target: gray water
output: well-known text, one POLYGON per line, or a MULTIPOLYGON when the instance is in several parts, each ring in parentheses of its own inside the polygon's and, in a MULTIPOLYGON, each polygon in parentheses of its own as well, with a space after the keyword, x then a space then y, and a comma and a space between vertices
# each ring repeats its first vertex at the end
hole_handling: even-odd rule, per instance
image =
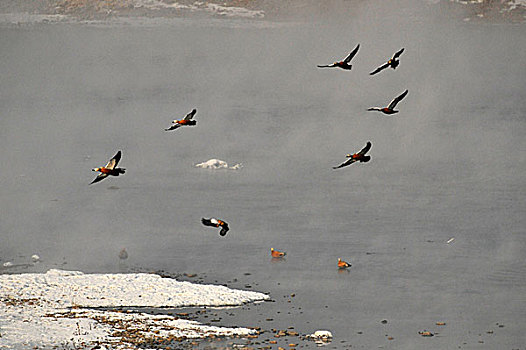
POLYGON ((46 270, 57 267, 87 272, 166 271, 173 274, 196 273, 204 282, 268 292, 276 302, 246 307, 224 323, 282 329, 291 325, 302 334, 329 328, 335 337, 331 347, 419 349, 425 348, 524 349, 526 312, 525 132, 526 120, 526 38, 524 26, 441 23, 428 14, 374 21, 364 15, 326 23, 254 23, 243 21, 174 20, 160 25, 90 25, 58 24, 0 28, 0 164, 0 262, 26 263, 32 254, 40 254, 42 263, 23 271, 4 269, 3 273, 46 270), (120 148, 125 175, 88 186, 96 174, 89 169, 104 165, 120 148), (316 65, 343 58, 358 42, 362 44, 351 71, 316 69, 316 65), (333 170, 348 154, 359 150, 371 140, 371 162, 333 170), (239 171, 210 171, 192 167, 213 157, 245 166, 239 171), (370 77, 368 73, 401 47, 406 47, 399 68, 370 77), (384 106, 406 89, 410 90, 393 117, 365 111, 369 106, 384 106), (232 229, 225 238, 200 223, 200 217, 222 217, 232 229), (164 133, 172 120, 180 118, 196 107, 198 125, 164 133), (288 252, 285 261, 272 262, 269 253, 271 247, 288 252), (338 256, 353 264, 345 274, 335 268, 338 256), (123 264, 116 255, 125 246, 131 257, 123 264), (439 333, 433 338, 421 338, 417 332, 426 329, 439 333), (435 326, 436 321, 446 321, 446 327, 435 326))

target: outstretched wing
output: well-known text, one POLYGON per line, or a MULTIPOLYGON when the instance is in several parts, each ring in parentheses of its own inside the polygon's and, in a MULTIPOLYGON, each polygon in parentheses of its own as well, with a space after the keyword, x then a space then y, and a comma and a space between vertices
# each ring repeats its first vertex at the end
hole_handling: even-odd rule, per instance
POLYGON ((334 169, 338 169, 352 164, 356 162, 357 160, 358 159, 350 158, 348 160, 341 164, 335 167, 332 168, 334 169))
POLYGON ((358 152, 359 155, 364 156, 370 149, 372 145, 370 141, 368 141, 366 145, 363 149, 358 152))
POLYGON ((394 109, 399 102, 408 94, 408 90, 405 90, 403 93, 391 101, 391 102, 387 108, 392 109, 394 109))
POLYGON ((212 223, 212 220, 210 219, 202 218, 201 221, 203 225, 207 226, 216 227, 216 224, 212 223))
POLYGON ((393 57, 393 59, 396 59, 403 53, 404 49, 403 47, 402 49, 395 53, 393 57))
POLYGON ((317 65, 318 68, 332 68, 336 66, 333 64, 329 65, 317 65))
POLYGON ((342 62, 349 63, 352 59, 357 53, 359 49, 360 45, 359 43, 355 48, 342 62))
POLYGON ((169 131, 174 130, 180 127, 182 125, 178 124, 173 124, 170 128, 166 128, 165 131, 169 131))
POLYGON ((222 227, 222 228, 219 233, 221 236, 225 236, 229 230, 229 228, 228 224, 225 223, 222 227))
POLYGON ((198 110, 194 109, 192 111, 187 114, 184 118, 184 120, 191 120, 193 118, 197 111, 198 110))
POLYGON ((98 182, 103 180, 104 179, 108 176, 108 174, 102 173, 98 175, 90 184, 90 185, 98 182))
POLYGON ((107 169, 114 169, 117 165, 121 158, 121 151, 119 150, 116 154, 108 163, 105 167, 107 169))
POLYGON ((370 75, 374 75, 378 73, 384 69, 387 69, 385 68, 389 67, 389 63, 386 62, 386 63, 381 66, 377 68, 372 73, 371 71, 370 75))

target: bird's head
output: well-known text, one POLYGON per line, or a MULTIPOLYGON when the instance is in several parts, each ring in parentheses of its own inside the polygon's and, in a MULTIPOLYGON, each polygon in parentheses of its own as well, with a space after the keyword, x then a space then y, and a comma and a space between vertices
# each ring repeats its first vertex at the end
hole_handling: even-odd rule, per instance
POLYGON ((93 168, 92 171, 96 172, 100 171, 100 168, 93 168))
POLYGON ((347 158, 351 158, 352 156, 352 154, 347 154, 346 156, 347 158))
POLYGON ((274 250, 274 248, 271 248, 271 252, 275 251, 274 250))

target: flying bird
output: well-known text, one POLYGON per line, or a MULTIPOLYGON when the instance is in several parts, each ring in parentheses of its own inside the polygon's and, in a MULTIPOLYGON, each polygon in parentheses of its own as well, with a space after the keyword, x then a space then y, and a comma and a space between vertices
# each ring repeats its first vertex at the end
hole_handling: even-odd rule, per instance
POLYGON ((402 49, 395 53, 392 58, 372 72, 371 71, 370 75, 374 75, 387 68, 390 67, 393 69, 396 69, 400 62, 397 58, 403 53, 404 49, 403 47, 402 49))
POLYGON ((351 66, 350 62, 352 59, 357 53, 359 49, 360 45, 359 43, 355 48, 343 61, 335 62, 333 64, 327 65, 317 65, 318 68, 329 68, 338 67, 347 70, 351 70, 352 68, 352 64, 351 66))
POLYGON ((228 223, 225 222, 221 220, 215 218, 205 219, 207 218, 202 218, 201 222, 206 226, 217 227, 221 227, 221 229, 219 233, 221 236, 225 236, 229 229, 228 223))
POLYGON ((286 252, 282 252, 274 249, 275 248, 271 248, 271 256, 274 258, 281 258, 285 256, 286 254, 286 252))
POLYGON ((118 168, 116 167, 121 158, 121 151, 119 150, 112 159, 108 162, 106 166, 98 168, 93 168, 92 171, 100 172, 100 174, 89 184, 92 184, 101 181, 110 175, 113 176, 118 176, 125 173, 125 169, 123 168, 118 168))
POLYGON ((385 114, 394 114, 399 112, 398 110, 394 110, 394 109, 399 102, 408 94, 408 90, 405 90, 402 94, 393 99, 388 106, 383 108, 377 107, 372 107, 367 110, 370 111, 379 111, 385 114))
POLYGON ((369 161, 371 157, 365 155, 370 149, 372 145, 370 141, 368 141, 366 145, 363 149, 358 152, 351 155, 352 154, 347 154, 346 157, 350 159, 341 164, 335 167, 332 169, 336 169, 344 167, 352 164, 359 161, 360 162, 367 162, 369 161))
POLYGON ((186 115, 183 119, 179 120, 174 120, 172 121, 173 125, 168 128, 165 129, 165 131, 169 131, 174 130, 182 126, 193 126, 197 124, 197 120, 193 120, 193 118, 198 110, 194 109, 186 115))
POLYGON ((342 258, 338 258, 338 268, 341 269, 345 269, 352 266, 348 263, 342 260, 340 259, 342 258))

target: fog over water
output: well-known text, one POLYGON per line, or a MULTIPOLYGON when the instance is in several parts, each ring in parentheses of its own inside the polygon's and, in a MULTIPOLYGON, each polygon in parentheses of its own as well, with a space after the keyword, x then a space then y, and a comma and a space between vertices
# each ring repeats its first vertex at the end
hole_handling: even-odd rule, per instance
MULTIPOLYGON (((29 271, 59 267, 87 272, 116 272, 135 269, 205 274, 210 282, 224 283, 235 278, 257 290, 270 293, 274 299, 294 292, 302 313, 274 315, 279 327, 292 323, 303 332, 326 329, 353 346, 420 349, 431 341, 418 336, 417 331, 431 328, 442 333, 432 341, 434 348, 517 348, 525 345, 526 285, 525 153, 526 109, 526 34, 524 25, 496 25, 449 22, 426 7, 382 8, 379 1, 357 4, 356 13, 316 21, 279 23, 238 20, 177 19, 157 25, 112 25, 58 24, 0 28, 0 163, 0 262, 26 263, 35 252, 43 261, 29 271), (88 186, 96 175, 91 169, 104 165, 119 150, 123 150, 120 165, 127 174, 88 186), (350 71, 316 69, 316 65, 342 60, 357 43, 362 44, 350 71), (347 155, 358 151, 371 140, 370 162, 333 170, 347 155), (406 89, 410 90, 393 117, 365 110, 372 106, 384 106, 406 89), (201 216, 224 218, 232 230, 224 237, 200 223, 201 216), (207 170, 193 166, 214 157, 244 167, 239 170, 207 170), (400 66, 370 77, 368 73, 404 46, 400 66), (195 107, 197 126, 164 132, 173 119, 179 119, 195 107), (288 252, 286 261, 271 263, 269 253, 271 246, 288 252), (336 262, 339 256, 353 265, 348 274, 337 273, 336 262), (124 246, 130 255, 124 267, 116 256, 124 246), (452 326, 437 330, 434 322, 443 320, 452 326), (387 333, 395 336, 395 343, 384 340, 387 333), (493 337, 478 335, 495 328, 493 337)), ((240 325, 253 326, 249 310, 238 318, 240 325)), ((277 307, 264 303, 256 308, 263 313, 273 310, 277 307)))

